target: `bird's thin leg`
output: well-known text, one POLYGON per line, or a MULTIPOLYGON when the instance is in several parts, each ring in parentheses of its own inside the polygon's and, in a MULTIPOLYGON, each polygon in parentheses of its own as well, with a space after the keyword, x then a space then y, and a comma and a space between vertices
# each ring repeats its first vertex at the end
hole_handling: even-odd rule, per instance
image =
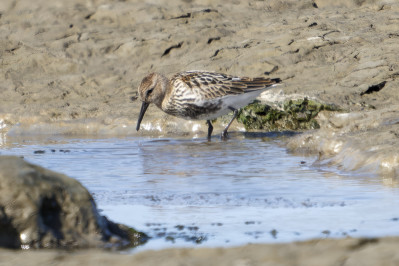
POLYGON ((210 120, 207 120, 208 128, 208 140, 212 139, 211 138, 211 135, 213 131, 213 127, 212 124, 210 120))
POLYGON ((228 134, 227 132, 230 126, 234 120, 237 116, 238 114, 238 110, 232 107, 229 107, 229 109, 233 111, 233 116, 231 120, 222 132, 221 137, 221 139, 226 139, 228 134))

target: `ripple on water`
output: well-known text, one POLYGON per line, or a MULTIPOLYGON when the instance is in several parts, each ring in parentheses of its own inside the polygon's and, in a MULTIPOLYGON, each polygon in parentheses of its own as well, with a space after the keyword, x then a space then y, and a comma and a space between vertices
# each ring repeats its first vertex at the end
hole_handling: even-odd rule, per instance
POLYGON ((249 243, 282 242, 321 237, 366 236, 399 235, 396 207, 399 200, 398 188, 385 186, 377 177, 353 175, 341 175, 329 169, 323 170, 314 166, 315 157, 295 156, 288 154, 276 134, 246 135, 233 135, 228 141, 197 139, 160 139, 138 138, 86 139, 56 138, 36 141, 30 140, 18 141, 16 145, 4 145, 1 154, 22 155, 29 161, 76 178, 91 191, 100 210, 112 220, 130 225, 151 235, 153 239, 138 249, 161 248, 173 246, 223 246, 249 243))

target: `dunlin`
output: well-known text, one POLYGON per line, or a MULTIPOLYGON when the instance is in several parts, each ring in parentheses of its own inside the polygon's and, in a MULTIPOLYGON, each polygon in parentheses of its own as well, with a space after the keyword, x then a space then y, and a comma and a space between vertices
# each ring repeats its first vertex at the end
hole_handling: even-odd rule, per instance
POLYGON ((253 78, 233 76, 219 73, 202 71, 188 71, 176 74, 170 79, 158 73, 152 73, 146 76, 142 81, 138 89, 139 97, 142 102, 141 110, 138 119, 136 130, 140 130, 140 124, 149 105, 153 103, 164 112, 171 115, 189 120, 206 120, 208 125, 208 139, 210 139, 213 129, 211 120, 233 111, 233 117, 223 131, 221 137, 223 139, 227 137, 227 131, 231 124, 238 114, 238 110, 252 102, 259 94, 281 82, 279 78, 273 79, 259 77, 253 78))

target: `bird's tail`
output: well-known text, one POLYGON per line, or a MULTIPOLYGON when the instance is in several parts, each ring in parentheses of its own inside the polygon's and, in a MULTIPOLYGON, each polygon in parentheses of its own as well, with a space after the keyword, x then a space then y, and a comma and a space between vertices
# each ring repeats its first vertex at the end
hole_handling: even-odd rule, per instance
POLYGON ((273 87, 282 83, 280 78, 272 78, 274 79, 259 77, 255 77, 257 78, 242 78, 241 80, 246 86, 245 91, 249 92, 250 91, 256 90, 273 87))

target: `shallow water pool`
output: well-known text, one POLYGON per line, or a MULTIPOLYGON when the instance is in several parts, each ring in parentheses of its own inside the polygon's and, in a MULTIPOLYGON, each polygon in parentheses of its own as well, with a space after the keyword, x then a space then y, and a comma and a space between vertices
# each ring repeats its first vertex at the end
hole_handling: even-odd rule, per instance
POLYGON ((399 188, 385 185, 378 177, 340 174, 333 169, 323 170, 314 165, 316 157, 291 155, 281 144, 283 136, 273 133, 260 135, 233 135, 227 142, 215 138, 210 143, 205 139, 170 139, 144 138, 72 139, 59 137, 48 139, 8 139, 1 144, 0 154, 24 156, 28 161, 68 175, 80 181, 93 195, 101 212, 115 222, 124 223, 148 234, 152 239, 136 250, 199 246, 203 247, 228 246, 252 243, 271 243, 304 240, 313 238, 399 235, 399 214, 397 207, 399 200, 399 188))

